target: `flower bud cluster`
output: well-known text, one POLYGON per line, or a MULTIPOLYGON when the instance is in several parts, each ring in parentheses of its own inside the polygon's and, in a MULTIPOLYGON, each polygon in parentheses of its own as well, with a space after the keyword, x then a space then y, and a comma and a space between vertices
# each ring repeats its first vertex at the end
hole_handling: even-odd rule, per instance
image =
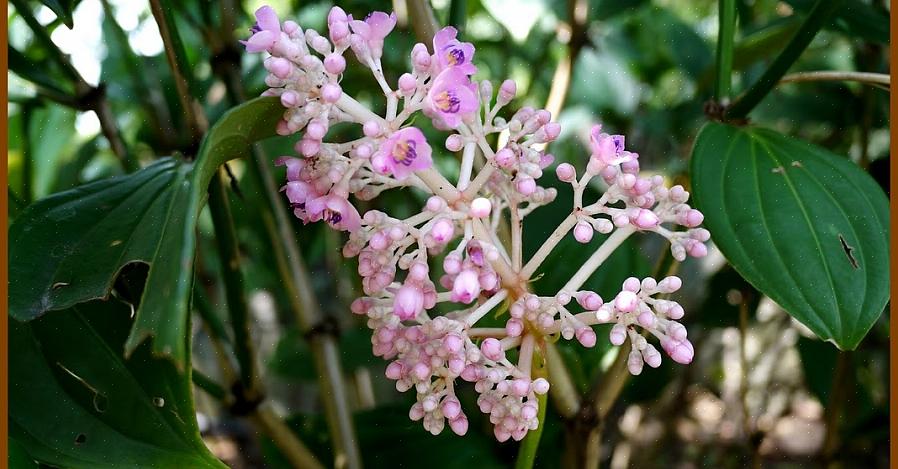
POLYGON ((624 136, 603 134, 598 126, 591 133, 589 162, 581 179, 567 162, 555 167, 557 177, 575 187, 574 212, 523 266, 521 221, 533 210, 555 200, 556 190, 537 184, 554 159, 544 146, 558 138, 561 129, 547 110, 522 107, 507 119, 497 114, 514 99, 518 87, 509 79, 495 89, 489 81, 475 82, 474 45, 461 41, 452 26, 436 32, 432 45, 416 44, 409 55, 410 69, 390 86, 380 65, 385 40, 396 24, 396 15, 376 12, 359 21, 336 6, 328 13, 326 35, 279 18, 269 6, 256 10, 256 22, 245 45, 248 52, 265 52, 267 96, 278 96, 285 112, 276 129, 280 135, 301 134, 295 146, 297 155, 279 158, 275 164, 286 167, 285 195, 295 216, 305 223, 324 221, 335 229, 350 232, 342 254, 357 258, 364 295, 352 302, 351 311, 366 318, 374 354, 390 361, 385 373, 400 392, 414 390, 417 398, 408 415, 436 435, 448 427, 460 436, 467 432, 469 422, 454 389, 459 382, 473 383, 481 412, 488 414, 497 440, 520 439, 539 425, 537 396, 549 392, 549 383, 532 364, 541 357, 547 338, 556 334, 590 348, 598 341, 593 325, 613 322, 610 341, 618 346, 630 337, 629 371, 638 375, 644 363, 656 368, 662 357, 636 328, 654 335, 675 362, 689 363, 694 351, 679 320, 684 310, 674 302, 656 297, 680 289, 679 278, 627 280, 619 294, 606 304, 597 293, 581 288, 586 279, 631 232, 652 231, 670 239, 675 259, 704 256, 709 233, 700 227, 703 215, 686 204, 689 195, 679 185, 667 190, 662 177, 640 177, 638 155, 624 149, 624 136), (529 284, 543 260, 570 230, 579 242, 589 242, 595 231, 611 235, 555 297, 541 297, 529 292, 529 284), (343 92, 340 84, 348 49, 371 73, 387 103, 381 116, 343 92), (390 189, 419 190, 430 195, 421 211, 402 220, 375 209, 361 215, 349 199, 369 200, 390 189), (461 153, 457 184, 450 183, 432 164, 440 148, 461 153), (434 127, 448 133, 443 145, 431 146, 422 130, 408 123, 419 113, 430 119, 434 127), (330 129, 339 122, 360 126, 362 137, 346 142, 326 141, 330 129), (609 186, 600 200, 583 205, 584 188, 596 176, 609 186), (508 312, 504 328, 477 327, 482 317, 508 312), (499 226, 510 218, 510 246, 500 243, 499 226), (495 150, 486 138, 494 133, 500 143, 495 150), (505 356, 516 349, 516 364, 505 356), (480 154, 482 167, 473 171, 480 154))

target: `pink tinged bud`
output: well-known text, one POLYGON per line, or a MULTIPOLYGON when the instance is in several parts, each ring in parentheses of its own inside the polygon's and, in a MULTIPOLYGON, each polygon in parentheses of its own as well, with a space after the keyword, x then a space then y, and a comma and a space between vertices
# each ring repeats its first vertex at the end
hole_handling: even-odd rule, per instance
POLYGON ((549 390, 550 385, 548 381, 543 378, 538 378, 532 382, 531 387, 534 393, 539 394, 546 394, 549 390))
POLYGON ((653 229, 659 225, 660 221, 653 211, 645 209, 639 209, 638 215, 630 221, 637 227, 641 229, 653 229))
POLYGON ((442 412, 445 417, 451 421, 456 419, 460 415, 461 411, 461 405, 456 399, 448 398, 443 401, 441 408, 442 412))
POLYGON ((536 295, 531 295, 526 296, 525 302, 526 308, 532 311, 535 311, 539 309, 541 303, 539 299, 536 295))
POLYGON ((662 339, 662 347, 675 362, 682 364, 690 364, 694 357, 694 349, 690 341, 686 340, 679 341, 671 338, 662 339))
POLYGON ((434 212, 438 212, 446 207, 446 202, 441 197, 437 196, 432 196, 427 199, 426 206, 427 210, 434 212))
POLYGON ((516 337, 520 336, 523 332, 523 322, 519 319, 509 319, 506 324, 506 333, 511 337, 516 337))
POLYGON ((402 368, 401 364, 398 362, 391 362, 387 367, 385 373, 386 377, 393 380, 397 380, 401 378, 401 374, 402 368))
POLYGON ((406 283, 397 290, 394 300, 394 313, 402 320, 406 320, 411 319, 417 316, 419 312, 423 310, 423 304, 424 302, 423 293, 420 288, 406 283))
POLYGON ((511 433, 503 429, 498 426, 494 427, 494 435, 499 442, 504 442, 511 438, 511 433))
POLYGON ((525 196, 531 195, 535 192, 536 188, 536 183, 534 179, 530 177, 525 176, 519 173, 515 180, 515 186, 517 191, 521 194, 525 196))
POLYGON ((511 387, 511 393, 519 397, 523 397, 528 393, 530 388, 530 384, 529 380, 525 379, 517 379, 512 382, 511 387))
POLYGON ((462 338, 456 334, 447 334, 443 339, 443 345, 447 351, 453 354, 457 353, 462 350, 464 343, 462 338))
POLYGON ((643 349, 642 354, 644 360, 649 366, 653 368, 657 368, 661 365, 662 359, 661 355, 655 347, 649 344, 643 349))
POLYGON ((455 152, 461 150, 464 144, 464 140, 460 135, 456 134, 452 134, 445 140, 445 146, 447 150, 455 152))
POLYGON ((498 275, 493 272, 482 272, 478 277, 480 284, 482 290, 487 291, 494 291, 499 284, 499 280, 498 275))
POLYGON ((327 21, 329 25, 334 23, 343 22, 348 22, 349 18, 343 9, 337 6, 333 6, 329 12, 327 17, 327 21))
POLYGON ((398 81, 398 86, 400 91, 405 95, 410 95, 416 90, 417 86, 417 82, 414 76, 408 73, 403 73, 400 77, 398 81))
POLYGON ((431 56, 424 44, 418 43, 413 46, 411 54, 413 65, 416 71, 423 72, 430 68, 431 62, 431 56))
POLYGON ((584 327, 576 331, 576 337, 578 341, 582 345, 587 348, 590 348, 596 345, 597 337, 595 333, 592 329, 588 327, 584 327))
POLYGON ((296 92, 292 91, 285 91, 280 97, 281 104, 286 108, 290 108, 294 107, 298 105, 300 100, 299 96, 296 92))
POLYGON ((655 316, 649 311, 643 311, 638 315, 637 320, 641 326, 647 328, 651 328, 655 323, 655 316))
POLYGON ((534 405, 524 405, 521 410, 521 417, 525 420, 530 420, 536 418, 538 413, 538 408, 534 405))
POLYGON ((503 168, 510 168, 514 164, 517 159, 514 151, 507 147, 500 150, 495 154, 495 158, 496 164, 503 168))
POLYGON ((455 253, 451 253, 444 258, 443 267, 444 270, 447 274, 452 275, 458 274, 460 272, 462 263, 461 259, 459 255, 455 253))
POLYGON ((623 285, 623 289, 629 291, 636 293, 640 290, 641 284, 639 280, 635 277, 629 277, 624 281, 623 285))
POLYGON ((675 322, 670 322, 667 326, 667 334, 673 339, 678 341, 682 341, 686 339, 688 334, 686 328, 682 324, 675 322))
POLYGON ((613 216, 612 223, 616 226, 620 228, 626 226, 630 224, 630 218, 625 214, 622 213, 617 215, 613 216))
POLYGON ((627 331, 626 326, 619 323, 612 327, 609 335, 609 339, 612 344, 616 346, 622 345, 626 339, 627 335, 627 331))
POLYGON ((671 306, 666 315, 671 319, 677 320, 682 318, 685 314, 684 310, 681 305, 675 303, 675 304, 671 306))
POLYGON ((451 373, 456 376, 460 375, 464 370, 466 365, 464 360, 459 358, 453 358, 448 361, 448 367, 451 373))
POLYGON ((334 53, 326 55, 323 62, 325 70, 329 73, 335 75, 341 74, 345 70, 346 64, 344 57, 339 54, 334 53))
POLYGON ((370 303, 371 302, 364 298, 358 298, 351 303, 350 308, 353 313, 358 314, 367 314, 371 307, 370 303))
POLYGON ((298 24, 292 20, 288 20, 283 23, 283 30, 287 35, 292 37, 292 35, 296 33, 300 29, 298 24))
POLYGON ((576 170, 571 164, 567 163, 562 163, 557 166, 556 170, 556 174, 559 180, 566 182, 570 182, 576 179, 576 170))
POLYGON ((637 159, 633 159, 628 161, 622 162, 620 166, 621 170, 625 173, 634 174, 638 174, 640 168, 639 163, 637 159))
POLYGON ((589 243, 594 235, 594 230, 588 222, 580 220, 575 226, 573 231, 574 237, 578 242, 583 243, 589 243))
POLYGON ((315 140, 311 139, 304 138, 298 143, 299 149, 301 154, 306 157, 310 157, 315 156, 318 152, 320 148, 320 141, 315 140))
POLYGON ((415 262, 409 270, 409 278, 416 281, 422 281, 427 277, 429 269, 426 263, 422 262, 415 262))
POLYGON ((449 420, 449 425, 452 431, 456 434, 463 437, 466 433, 469 425, 468 420, 463 414, 457 418, 449 420))
POLYGON ((366 121, 363 125, 363 132, 365 136, 373 138, 381 134, 381 128, 379 124, 375 121, 371 120, 372 121, 366 121))
POLYGON ((327 131, 327 127, 320 122, 316 121, 312 121, 307 125, 306 130, 306 136, 312 139, 317 140, 321 140, 325 135, 327 131))
POLYGON ((707 255, 707 247, 703 244, 699 242, 694 242, 687 250, 687 252, 690 256, 698 258, 703 257, 707 255))
POLYGON ((544 130, 546 137, 548 141, 554 141, 559 135, 561 131, 561 127, 559 123, 549 122, 544 126, 544 130))
POLYGON ((454 281, 452 291, 450 296, 451 300, 455 302, 468 303, 472 302, 480 293, 481 288, 479 281, 478 274, 472 270, 463 270, 458 275, 454 281))
POLYGON ((345 44, 345 40, 349 37, 350 33, 348 23, 344 20, 345 21, 333 22, 329 23, 329 36, 332 41, 336 44, 345 44))
POLYGON ((281 136, 289 135, 293 133, 290 129, 286 120, 279 120, 276 126, 276 133, 281 136))
POLYGON ((449 241, 455 233, 455 228, 451 222, 443 217, 435 222, 430 230, 430 234, 437 243, 442 244, 449 242, 449 241))
POLYGON ((424 363, 418 362, 412 369, 412 374, 418 381, 422 381, 431 376, 431 371, 429 367, 424 363))
POLYGON ((516 83, 510 79, 506 79, 501 85, 499 91, 498 99, 500 103, 505 104, 509 102, 515 97, 516 93, 516 83))
POLYGON ((473 200, 470 207, 469 215, 474 218, 484 218, 488 217, 491 211, 491 202, 486 198, 481 197, 473 200))
POLYGON ((482 342, 480 347, 481 351, 486 358, 494 361, 498 361, 504 358, 504 352, 501 345, 500 341, 494 338, 487 338, 482 342))
POLYGON ((425 415, 425 411, 421 403, 415 403, 410 409, 409 414, 409 418, 413 421, 417 421, 422 419, 425 415))
POLYGON ((580 306, 587 310, 597 310, 601 307, 603 303, 601 297, 597 293, 590 291, 581 291, 576 294, 576 300, 580 306))
POLYGON ((675 276, 668 276, 661 280, 658 285, 659 290, 664 293, 672 293, 678 290, 682 287, 682 281, 679 277, 675 276))
POLYGON ((651 190, 652 185, 651 180, 642 178, 638 178, 634 184, 631 190, 636 195, 641 195, 645 194, 651 190))
POLYGON ((615 299, 615 308, 622 312, 631 312, 635 310, 639 303, 639 299, 635 293, 630 291, 624 290, 619 293, 615 299))
POLYGON ((541 154, 540 156, 539 165, 540 169, 544 169, 551 165, 555 160, 554 154, 541 154))
POLYGON ((627 364, 628 370, 632 375, 636 376, 642 373, 644 363, 642 355, 636 350, 632 350, 629 354, 627 364))
POLYGON ((326 83, 321 89, 321 96, 324 101, 328 103, 334 103, 338 101, 342 95, 342 90, 340 86, 336 84, 332 83, 326 83))
POLYGON ((287 59, 281 58, 270 58, 265 64, 267 69, 278 78, 285 79, 289 77, 292 71, 292 65, 287 59))

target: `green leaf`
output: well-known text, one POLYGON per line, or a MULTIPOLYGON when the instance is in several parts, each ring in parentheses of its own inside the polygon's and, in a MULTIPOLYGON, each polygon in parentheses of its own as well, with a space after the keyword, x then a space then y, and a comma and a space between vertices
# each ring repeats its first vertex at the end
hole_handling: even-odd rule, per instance
POLYGON ((845 158, 818 147, 765 129, 710 123, 700 133, 693 151, 691 168, 695 203, 706 215, 705 223, 718 247, 739 273, 822 339, 831 341, 842 350, 852 350, 857 346, 881 314, 889 296, 888 247, 888 201, 873 179, 845 158))
MULTIPOLYGON (((831 25, 826 28, 840 31, 847 35, 882 44, 889 45, 889 14, 887 8, 880 8, 861 1, 849 1, 843 3, 832 17, 831 25)), ((807 13, 813 6, 813 0, 787 0, 786 2, 800 12, 807 13)))
POLYGON ((211 455, 200 438, 195 418, 189 372, 181 375, 170 361, 153 358, 148 347, 143 345, 128 359, 123 358, 123 345, 131 325, 131 310, 125 303, 112 300, 85 303, 64 311, 55 312, 24 324, 10 318, 9 345, 14 357, 10 362, 10 433, 31 457, 50 465, 72 468, 166 467, 219 468, 226 467, 211 455))
POLYGON ((145 291, 136 314, 134 326, 126 345, 126 351, 131 354, 146 338, 153 337, 152 347, 155 354, 170 356, 183 371, 189 358, 184 339, 188 333, 188 309, 192 287, 196 222, 211 178, 220 165, 232 158, 245 155, 253 142, 274 135, 275 124, 280 115, 280 104, 274 98, 260 98, 235 108, 223 116, 207 135, 195 162, 187 163, 164 159, 134 174, 99 181, 51 196, 28 207, 10 228, 10 241, 16 248, 10 255, 10 315, 22 321, 32 320, 51 310, 64 309, 85 301, 107 297, 120 269, 137 261, 150 265, 145 291))

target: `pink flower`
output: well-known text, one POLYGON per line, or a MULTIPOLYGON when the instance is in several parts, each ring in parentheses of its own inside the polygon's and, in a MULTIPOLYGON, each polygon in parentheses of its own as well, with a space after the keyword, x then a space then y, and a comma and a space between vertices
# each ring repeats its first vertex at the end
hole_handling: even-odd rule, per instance
POLYGON ((424 295, 422 289, 418 286, 410 282, 406 282, 398 290, 395 295, 393 304, 394 312, 401 320, 405 320, 412 319, 418 315, 424 308, 424 295))
POLYGON ((435 55, 437 62, 438 70, 441 71, 449 67, 453 67, 468 75, 473 75, 477 70, 472 61, 474 50, 474 46, 470 43, 462 43, 457 40, 457 30, 453 27, 449 26, 442 29, 435 34, 433 41, 435 55))
POLYGON ((381 146, 379 151, 372 158, 372 164, 377 171, 383 174, 393 174, 398 180, 402 180, 415 171, 432 167, 431 149, 422 132, 417 127, 407 127, 393 133, 381 146))
POLYGON ((592 157, 597 159, 606 165, 615 165, 631 161, 635 159, 635 155, 624 150, 624 135, 609 135, 601 132, 601 125, 594 125, 590 132, 590 145, 592 153, 592 157))
POLYGON ((336 229, 353 232, 361 227, 361 218, 354 206, 350 204, 346 198, 334 194, 330 194, 307 201, 305 207, 311 221, 323 220, 336 229))
POLYGON ((433 85, 428 93, 427 100, 428 109, 434 119, 439 121, 449 128, 456 128, 460 124, 462 116, 475 112, 478 108, 474 85, 463 71, 455 67, 450 67, 439 74, 435 80, 433 85))
POLYGON ((274 47, 281 35, 281 27, 279 19, 276 13, 271 7, 266 5, 261 7, 255 12, 256 22, 251 29, 252 35, 247 41, 241 41, 246 47, 247 52, 254 53, 270 50, 274 47))
POLYGON ((362 39, 366 44, 371 54, 372 58, 379 59, 382 53, 383 43, 385 38, 392 30, 396 23, 396 17, 395 13, 387 14, 383 12, 373 12, 366 17, 364 21, 354 20, 349 15, 351 30, 362 39))

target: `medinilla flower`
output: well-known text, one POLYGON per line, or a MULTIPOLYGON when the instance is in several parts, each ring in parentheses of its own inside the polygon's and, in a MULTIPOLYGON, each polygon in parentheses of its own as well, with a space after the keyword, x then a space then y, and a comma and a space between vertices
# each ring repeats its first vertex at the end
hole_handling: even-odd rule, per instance
POLYGON ((401 181, 417 170, 426 169, 432 167, 431 148, 422 132, 417 127, 407 127, 395 132, 383 142, 379 151, 372 156, 372 164, 375 170, 383 174, 391 174, 401 181))
POLYGON ((478 103, 475 92, 476 88, 464 71, 455 67, 450 67, 441 72, 436 78, 427 96, 428 109, 434 118, 449 128, 457 128, 462 121, 463 117, 472 113, 478 109, 478 103))
POLYGON ((434 50, 434 54, 436 58, 437 70, 441 71, 447 68, 452 67, 468 75, 473 75, 477 70, 472 61, 475 49, 472 43, 463 43, 457 40, 457 30, 453 27, 449 26, 442 29, 436 33, 433 40, 434 50))
MULTIPOLYGON (((396 22, 396 17, 395 13, 389 15, 383 12, 372 12, 362 21, 352 19, 351 14, 349 17, 349 24, 354 34, 358 35, 363 41, 373 60, 379 60, 382 54, 383 43, 385 38, 392 30, 395 26, 396 22)), ((360 59, 365 55, 363 51, 356 50, 355 45, 353 49, 360 58, 360 59)))
POLYGON ((279 19, 276 13, 271 7, 266 5, 260 8, 255 12, 256 22, 251 29, 252 35, 247 41, 240 41, 245 45, 247 52, 252 53, 266 51, 270 51, 275 45, 280 38, 281 32, 281 27, 279 19))
POLYGON ((353 205, 349 203, 347 199, 334 194, 330 194, 307 201, 305 207, 311 221, 323 220, 335 229, 346 231, 356 231, 361 225, 361 218, 358 212, 353 205))
POLYGON ((601 132, 602 125, 596 125, 591 128, 590 135, 590 148, 592 152, 592 156, 606 165, 615 165, 627 162, 636 158, 635 154, 625 151, 624 146, 625 139, 623 135, 610 135, 601 132))

